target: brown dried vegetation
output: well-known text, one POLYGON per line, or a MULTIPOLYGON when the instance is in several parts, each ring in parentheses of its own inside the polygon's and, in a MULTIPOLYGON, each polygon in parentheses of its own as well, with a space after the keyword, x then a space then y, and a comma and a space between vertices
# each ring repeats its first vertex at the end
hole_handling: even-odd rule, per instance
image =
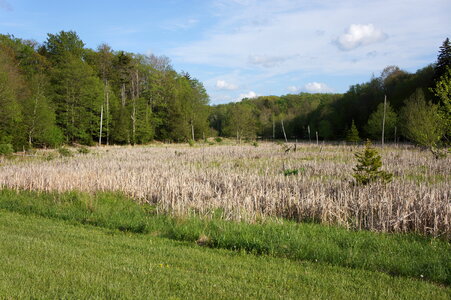
POLYGON ((196 147, 177 145, 167 146, 113 147, 93 148, 93 153, 48 161, 37 161, 17 164, 4 162, 0 169, 0 185, 11 188, 50 191, 78 190, 83 191, 120 191, 141 202, 147 202, 156 205, 158 212, 178 215, 197 214, 205 216, 216 216, 220 211, 224 219, 254 221, 270 217, 282 217, 299 221, 312 221, 339 225, 354 229, 366 229, 385 232, 415 232, 429 235, 449 237, 451 216, 450 189, 451 159, 436 160, 427 152, 409 147, 387 147, 380 150, 383 160, 383 169, 394 174, 393 182, 385 185, 378 183, 362 186, 352 185, 352 169, 355 165, 354 153, 362 149, 358 147, 324 145, 320 147, 308 145, 298 146, 296 152, 284 152, 276 144, 262 143, 258 148, 250 145, 232 146, 228 145, 196 147), (300 170, 297 176, 284 176, 283 172, 287 168, 300 170))

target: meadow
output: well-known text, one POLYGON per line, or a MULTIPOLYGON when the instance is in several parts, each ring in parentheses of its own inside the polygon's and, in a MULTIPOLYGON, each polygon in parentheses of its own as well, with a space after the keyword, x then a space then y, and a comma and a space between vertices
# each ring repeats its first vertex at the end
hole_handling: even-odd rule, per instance
POLYGON ((448 299, 451 292, 451 267, 449 181, 450 159, 435 160, 429 152, 409 146, 377 148, 383 159, 383 169, 394 174, 393 181, 385 184, 377 182, 364 186, 354 184, 352 168, 356 165, 355 153, 362 151, 363 146, 297 144, 277 144, 273 143, 233 144, 229 142, 200 143, 193 146, 160 144, 141 146, 74 148, 39 150, 0 159, 0 298, 187 298, 210 299, 250 298, 267 299, 281 298, 336 299, 448 299))
POLYGON ((140 203, 149 203, 155 207, 156 212, 178 216, 220 217, 225 220, 256 222, 263 220, 283 218, 300 222, 313 222, 336 225, 353 230, 362 229, 381 232, 408 232, 450 239, 451 206, 449 198, 450 188, 451 158, 434 159, 430 152, 409 146, 388 146, 379 149, 383 162, 383 169, 394 174, 393 181, 387 184, 377 183, 364 186, 353 185, 353 169, 356 163, 354 153, 362 150, 362 146, 298 144, 294 152, 294 144, 278 145, 274 143, 246 144, 239 145, 221 144, 210 145, 205 143, 191 147, 187 145, 163 145, 92 148, 89 154, 76 153, 74 157, 58 157, 51 151, 37 153, 35 157, 22 160, 2 160, 0 170, 0 185, 11 189, 62 192, 67 191, 100 192, 111 191, 120 192, 140 203))

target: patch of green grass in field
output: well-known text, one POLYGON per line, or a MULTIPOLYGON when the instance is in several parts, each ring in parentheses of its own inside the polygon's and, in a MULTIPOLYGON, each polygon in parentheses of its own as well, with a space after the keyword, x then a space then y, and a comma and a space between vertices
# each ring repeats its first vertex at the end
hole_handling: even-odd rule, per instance
POLYGON ((0 193, 0 208, 25 214, 31 214, 70 221, 73 223, 80 223, 138 233, 146 233, 150 225, 149 211, 153 208, 148 205, 140 205, 118 194, 110 193, 100 193, 96 195, 92 195, 87 193, 69 192, 60 194, 56 193, 43 193, 27 191, 16 192, 9 190, 2 190, 0 193))
POLYGON ((86 224, 133 233, 147 233, 180 241, 197 242, 206 246, 287 258, 297 261, 302 260, 367 270, 384 272, 393 275, 415 277, 446 284, 451 284, 451 246, 447 241, 414 235, 390 234, 383 234, 366 231, 351 231, 341 228, 310 223, 278 222, 267 222, 260 224, 237 223, 225 221, 218 217, 209 220, 196 217, 179 218, 155 214, 152 205, 139 205, 124 196, 112 193, 100 193, 93 195, 75 192, 59 194, 55 193, 42 193, 22 191, 0 190, 0 208, 28 215, 37 215, 49 218, 65 220, 73 224, 86 224))
POLYGON ((105 228, 70 224, 66 222, 33 216, 25 216, 0 209, 0 298, 70 298, 83 299, 87 298, 182 299, 241 299, 245 298, 264 299, 284 298, 291 299, 449 299, 451 289, 413 279, 390 276, 382 273, 338 267, 320 263, 299 262, 286 259, 251 255, 245 253, 199 247, 192 244, 173 241, 149 235, 125 233, 105 228))

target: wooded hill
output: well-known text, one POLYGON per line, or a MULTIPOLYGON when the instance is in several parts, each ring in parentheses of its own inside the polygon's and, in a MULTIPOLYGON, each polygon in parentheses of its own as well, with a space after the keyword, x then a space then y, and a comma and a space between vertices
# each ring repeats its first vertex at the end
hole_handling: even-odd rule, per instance
POLYGON ((278 96, 265 96, 252 99, 244 99, 240 102, 214 106, 209 106, 209 98, 202 83, 187 73, 177 73, 172 67, 168 58, 163 56, 144 55, 112 50, 108 45, 102 44, 96 50, 88 49, 75 32, 62 31, 57 34, 48 34, 47 40, 42 44, 8 35, 0 35, 0 145, 13 145, 15 150, 33 147, 55 147, 65 144, 77 143, 89 145, 96 143, 107 144, 141 144, 156 140, 177 142, 202 139, 211 136, 247 138, 263 137, 279 139, 283 138, 314 139, 317 131, 320 140, 338 140, 347 137, 352 128, 362 138, 380 139, 384 112, 385 111, 385 138, 393 140, 395 134, 422 144, 435 143, 449 136, 451 47, 448 38, 439 50, 438 62, 412 74, 393 66, 385 68, 379 77, 374 77, 367 83, 354 85, 344 94, 302 94, 278 96), (425 143, 421 142, 414 136, 428 131, 425 143), (388 102, 384 109, 383 103, 385 94, 388 102))

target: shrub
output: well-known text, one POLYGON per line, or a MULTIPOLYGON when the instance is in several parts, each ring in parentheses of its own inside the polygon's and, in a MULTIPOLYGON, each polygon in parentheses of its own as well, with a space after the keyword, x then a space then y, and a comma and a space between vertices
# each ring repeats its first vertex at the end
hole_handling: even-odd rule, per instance
POLYGON ((188 139, 188 143, 190 147, 193 147, 195 144, 194 140, 190 139, 189 141, 188 139))
POLYGON ((50 161, 56 158, 56 153, 52 152, 49 153, 44 156, 44 158, 46 161, 50 161))
POLYGON ((83 146, 77 149, 78 153, 83 154, 87 154, 91 151, 86 147, 83 146))
POLYGON ((224 140, 220 137, 216 137, 215 140, 217 143, 220 143, 224 140))
POLYGON ((358 163, 354 169, 353 167, 354 172, 353 176, 355 179, 357 184, 361 185, 365 185, 375 181, 381 181, 385 183, 390 182, 392 179, 393 174, 380 170, 378 170, 382 167, 381 157, 378 153, 377 150, 371 147, 371 142, 368 140, 365 145, 365 149, 361 152, 355 154, 358 163))
POLYGON ((251 144, 255 147, 258 147, 259 146, 258 142, 255 141, 251 144))
POLYGON ((0 144, 0 155, 11 155, 14 151, 13 147, 12 145, 8 143, 9 144, 3 143, 5 144, 0 144))
POLYGON ((298 175, 299 171, 298 169, 287 169, 285 170, 284 171, 284 176, 297 175, 298 175))
POLYGON ((69 149, 62 147, 58 149, 58 153, 63 157, 69 157, 73 156, 72 152, 69 149))

